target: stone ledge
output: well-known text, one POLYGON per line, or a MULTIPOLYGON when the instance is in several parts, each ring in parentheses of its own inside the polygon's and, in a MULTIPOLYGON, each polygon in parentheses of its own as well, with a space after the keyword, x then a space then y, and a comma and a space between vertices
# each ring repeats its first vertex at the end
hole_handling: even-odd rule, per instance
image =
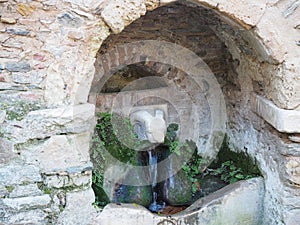
POLYGON ((254 112, 255 112, 271 125, 277 130, 280 132, 287 133, 300 133, 300 111, 294 110, 285 110, 278 107, 272 102, 269 100, 261 96, 257 95, 253 95, 251 101, 252 108, 254 112))
POLYGON ((95 106, 92 104, 82 104, 80 105, 70 106, 66 106, 53 109, 44 109, 40 110, 32 111, 21 121, 14 121, 5 128, 4 134, 11 134, 6 137, 15 142, 13 143, 24 143, 31 139, 43 139, 59 134, 80 134, 92 131, 94 128, 94 120, 95 106))

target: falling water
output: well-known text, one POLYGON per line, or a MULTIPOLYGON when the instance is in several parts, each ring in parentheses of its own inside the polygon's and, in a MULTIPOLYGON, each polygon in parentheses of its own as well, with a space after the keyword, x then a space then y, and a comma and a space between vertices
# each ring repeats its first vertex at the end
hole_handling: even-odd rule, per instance
POLYGON ((158 212, 159 211, 165 207, 165 203, 159 204, 157 201, 158 194, 155 190, 157 183, 157 170, 158 156, 155 151, 148 150, 149 162, 149 174, 152 188, 153 196, 153 202, 150 204, 149 209, 154 212, 158 212))
POLYGON ((157 167, 158 157, 156 153, 155 155, 155 152, 150 150, 149 152, 148 150, 149 162, 149 170, 151 171, 149 171, 151 183, 153 189, 155 188, 157 181, 157 167))

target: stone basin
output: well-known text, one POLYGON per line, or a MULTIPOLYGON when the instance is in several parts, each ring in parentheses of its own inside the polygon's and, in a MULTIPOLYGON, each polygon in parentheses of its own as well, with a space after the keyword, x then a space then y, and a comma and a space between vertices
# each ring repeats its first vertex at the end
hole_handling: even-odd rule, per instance
POLYGON ((238 225, 240 224, 255 225, 261 224, 261 218, 263 218, 263 208, 264 186, 264 182, 263 178, 259 177, 241 181, 229 185, 209 195, 198 200, 185 210, 176 214, 169 216, 154 214, 142 206, 135 204, 109 204, 94 218, 93 225, 132 225, 136 224, 147 225, 186 225, 190 224, 195 225, 238 225))

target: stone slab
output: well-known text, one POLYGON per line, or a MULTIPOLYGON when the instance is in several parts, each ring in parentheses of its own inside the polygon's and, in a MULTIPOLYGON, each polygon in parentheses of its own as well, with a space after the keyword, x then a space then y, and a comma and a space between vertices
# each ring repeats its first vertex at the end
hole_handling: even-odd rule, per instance
POLYGON ((66 205, 63 211, 60 215, 58 219, 58 224, 70 225, 79 224, 84 225, 88 225, 92 219, 96 211, 93 205, 92 204, 94 201, 94 193, 93 191, 90 187, 89 189, 80 191, 81 192, 71 192, 67 193, 66 198, 66 205))
POLYGON ((51 199, 49 195, 44 195, 40 196, 27 197, 17 198, 6 198, 2 199, 2 201, 3 205, 7 207, 17 211, 24 210, 28 209, 33 208, 45 207, 50 204, 51 199))
POLYGON ((254 111, 265 120, 270 124, 277 130, 280 132, 287 133, 300 133, 300 111, 294 110, 285 110, 278 107, 273 103, 269 100, 261 96, 257 95, 253 95, 252 98, 252 103, 251 101, 253 111, 254 111))

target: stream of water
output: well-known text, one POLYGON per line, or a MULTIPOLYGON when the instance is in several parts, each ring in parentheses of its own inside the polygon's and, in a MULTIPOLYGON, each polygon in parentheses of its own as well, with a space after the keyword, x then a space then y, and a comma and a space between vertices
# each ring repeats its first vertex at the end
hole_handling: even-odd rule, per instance
POLYGON ((148 151, 149 163, 149 175, 151 183, 153 199, 153 202, 150 204, 149 209, 150 211, 154 212, 158 212, 164 208, 165 206, 165 202, 158 202, 158 194, 156 190, 157 182, 158 171, 157 169, 158 157, 158 153, 157 155, 156 151, 150 150, 148 151))

